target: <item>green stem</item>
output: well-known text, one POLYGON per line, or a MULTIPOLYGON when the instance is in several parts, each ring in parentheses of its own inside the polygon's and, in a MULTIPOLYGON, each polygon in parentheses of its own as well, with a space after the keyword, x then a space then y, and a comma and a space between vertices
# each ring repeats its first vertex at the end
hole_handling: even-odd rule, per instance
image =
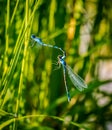
POLYGON ((7 10, 6 23, 6 34, 5 32, 6 43, 4 57, 4 69, 2 78, 6 75, 8 68, 8 54, 9 40, 9 34, 8 29, 9 31, 9 26, 10 12, 10 0, 7 0, 7 10))

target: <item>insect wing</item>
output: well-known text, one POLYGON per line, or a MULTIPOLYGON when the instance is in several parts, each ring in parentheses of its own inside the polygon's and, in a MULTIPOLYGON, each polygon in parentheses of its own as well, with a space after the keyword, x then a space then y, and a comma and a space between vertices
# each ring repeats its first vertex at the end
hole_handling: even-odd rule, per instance
POLYGON ((72 69, 68 66, 66 66, 66 68, 68 72, 69 77, 73 84, 79 91, 83 91, 85 87, 86 89, 87 87, 87 86, 84 81, 80 76, 75 73, 73 73, 72 69))

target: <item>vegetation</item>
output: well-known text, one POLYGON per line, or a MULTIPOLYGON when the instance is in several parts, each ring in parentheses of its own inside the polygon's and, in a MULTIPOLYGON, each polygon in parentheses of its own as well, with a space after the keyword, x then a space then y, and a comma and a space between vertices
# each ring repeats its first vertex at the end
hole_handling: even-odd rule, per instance
POLYGON ((111 43, 112 31, 111 27, 112 25, 112 5, 110 0, 37 0, 18 0, 14 1, 8 0, 7 1, 1 0, 0 5, 1 18, 0 19, 0 130, 37 130, 75 130, 110 130, 112 127, 112 82, 112 53, 111 49, 112 47, 111 43), (36 36, 41 38, 44 43, 58 46, 66 51, 66 63, 79 75, 84 79, 88 86, 82 93, 75 89, 68 76, 67 81, 72 99, 69 103, 67 99, 63 76, 62 68, 57 69, 57 56, 62 55, 61 51, 47 47, 40 46, 30 39, 32 33, 36 35, 36 36))

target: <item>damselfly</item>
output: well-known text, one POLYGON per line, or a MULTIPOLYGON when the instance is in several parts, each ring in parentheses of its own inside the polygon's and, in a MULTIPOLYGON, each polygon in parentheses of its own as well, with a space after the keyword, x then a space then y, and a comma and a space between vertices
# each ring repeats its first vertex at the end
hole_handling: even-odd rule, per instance
POLYGON ((30 38, 38 44, 42 46, 44 46, 57 49, 60 50, 63 54, 63 56, 67 56, 64 54, 66 54, 64 50, 62 48, 55 46, 54 46, 50 44, 45 44, 42 40, 42 39, 37 37, 33 34, 30 36, 32 37, 30 38))
POLYGON ((59 47, 48 44, 46 44, 41 40, 42 39, 37 37, 33 34, 32 33, 31 38, 32 40, 38 44, 42 46, 44 46, 54 48, 60 50, 63 54, 63 56, 61 55, 58 56, 58 60, 59 68, 61 64, 62 65, 64 78, 65 86, 68 99, 69 102, 71 99, 68 88, 66 80, 66 69, 67 71, 69 76, 72 82, 76 88, 80 91, 85 90, 83 89, 88 87, 87 86, 84 82, 84 81, 80 76, 75 73, 73 73, 72 69, 67 65, 64 59, 66 58, 66 54, 64 50, 59 47))
POLYGON ((58 60, 59 68, 61 64, 63 69, 64 80, 66 91, 68 99, 68 103, 71 99, 68 88, 66 80, 66 70, 68 73, 68 75, 74 86, 80 91, 83 91, 86 87, 87 89, 87 86, 84 81, 80 76, 75 73, 73 73, 72 69, 67 65, 64 59, 65 59, 65 56, 58 55, 60 56, 58 56, 58 60))

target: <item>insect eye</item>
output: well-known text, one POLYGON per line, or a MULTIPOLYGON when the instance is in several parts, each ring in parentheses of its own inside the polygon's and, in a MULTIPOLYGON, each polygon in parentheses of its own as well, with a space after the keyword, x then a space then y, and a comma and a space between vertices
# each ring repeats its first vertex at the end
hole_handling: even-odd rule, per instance
POLYGON ((35 38, 37 37, 33 34, 32 33, 31 38, 35 38))
POLYGON ((61 59, 63 57, 60 55, 58 55, 58 58, 61 59))

